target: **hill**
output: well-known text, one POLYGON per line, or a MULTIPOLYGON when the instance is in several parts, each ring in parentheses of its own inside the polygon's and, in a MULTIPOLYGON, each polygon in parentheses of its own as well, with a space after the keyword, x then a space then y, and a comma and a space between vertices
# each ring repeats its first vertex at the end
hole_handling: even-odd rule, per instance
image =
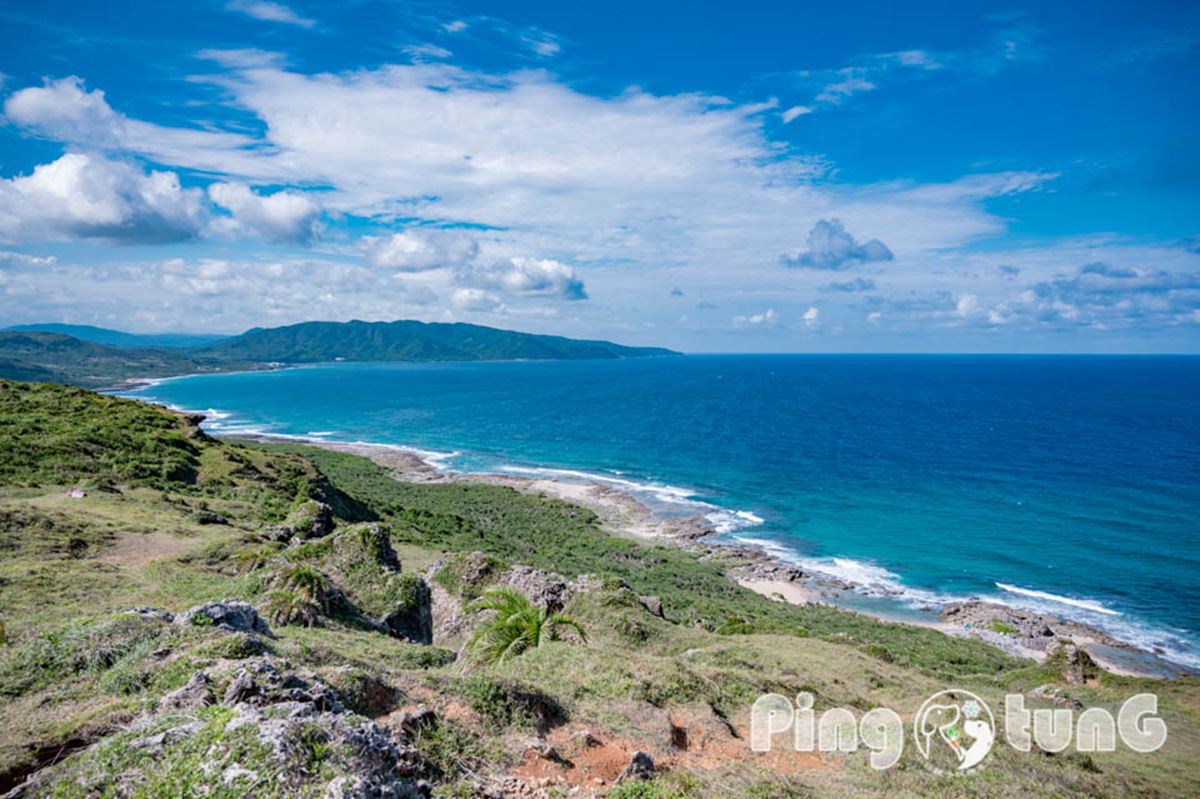
POLYGON ((271 329, 256 329, 198 350, 196 354, 215 359, 254 362, 308 363, 338 360, 357 361, 406 361, 553 359, 611 359, 675 354, 665 348, 629 347, 603 341, 579 340, 556 336, 530 334, 462 323, 426 323, 404 320, 391 322, 309 322, 271 329))
POLYGON ((63 334, 35 332, 0 332, 0 378, 53 383, 67 383, 94 388, 112 386, 131 379, 164 377, 231 367, 227 364, 218 365, 210 359, 198 358, 178 350, 122 349, 80 340, 63 334))
POLYGON ((155 348, 182 349, 203 347, 224 339, 226 335, 174 333, 150 334, 132 334, 121 331, 86 325, 79 325, 52 323, 11 325, 0 332, 45 332, 63 334, 81 340, 119 348, 155 348))
POLYGON ((0 382, 0 795, 20 796, 404 797, 567 796, 645 799, 864 797, 1164 797, 1198 795, 1195 754, 1200 744, 1200 681, 1157 682, 1096 672, 1072 683, 1058 665, 1016 660, 987 645, 816 605, 793 606, 746 591, 725 575, 729 556, 647 544, 610 534, 591 511, 531 491, 467 480, 409 483, 361 456, 305 446, 224 442, 201 433, 195 417, 71 387, 0 382), (816 709, 893 707, 909 726, 922 699, 949 686, 970 690, 997 709, 1005 692, 1025 693, 1029 708, 1111 707, 1136 692, 1153 691, 1171 735, 1160 752, 1021 753, 999 741, 982 773, 963 778, 930 773, 909 740, 897 767, 882 773, 869 767, 865 750, 845 755, 749 751, 749 708, 761 692, 814 694, 816 709), (496 585, 507 585, 540 607, 561 607, 586 631, 586 641, 571 631, 503 661, 481 659, 469 642, 486 619, 464 605, 496 585), (616 781, 639 751, 643 777, 616 781))

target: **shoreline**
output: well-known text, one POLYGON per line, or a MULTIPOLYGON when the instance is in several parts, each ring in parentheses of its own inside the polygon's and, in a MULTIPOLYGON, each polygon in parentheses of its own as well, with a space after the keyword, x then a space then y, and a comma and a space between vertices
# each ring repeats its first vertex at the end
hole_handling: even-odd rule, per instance
POLYGON ((250 432, 213 435, 234 440, 297 443, 363 456, 388 469, 397 479, 409 482, 444 483, 466 481, 506 486, 522 491, 539 493, 588 508, 597 514, 608 533, 648 543, 676 546, 707 556, 729 560, 726 576, 741 586, 766 597, 796 605, 819 604, 867 615, 885 622, 927 627, 951 636, 983 640, 1013 656, 1042 663, 1059 641, 1067 640, 1092 657, 1105 671, 1122 676, 1168 679, 1184 677, 1196 673, 1153 652, 1116 639, 1099 628, 1052 614, 971 598, 934 607, 908 608, 895 598, 875 597, 857 591, 864 586, 808 571, 754 544, 722 541, 715 523, 702 513, 680 518, 667 518, 656 513, 631 492, 582 473, 571 481, 540 476, 531 477, 490 472, 456 472, 440 466, 430 453, 416 448, 382 443, 329 441, 317 437, 250 432))

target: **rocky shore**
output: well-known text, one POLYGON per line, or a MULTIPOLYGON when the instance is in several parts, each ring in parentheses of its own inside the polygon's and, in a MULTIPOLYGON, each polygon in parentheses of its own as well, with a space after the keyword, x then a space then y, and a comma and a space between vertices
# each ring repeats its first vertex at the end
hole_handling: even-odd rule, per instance
MULTIPOLYGON (((927 626, 953 636, 981 639, 1015 656, 1042 662, 1064 641, 1087 652, 1091 658, 1113 673, 1154 677, 1184 673, 1181 669, 1116 639, 1097 628, 1055 616, 978 600, 952 603, 901 619, 867 611, 843 600, 862 587, 806 570, 752 545, 721 540, 713 523, 702 514, 681 518, 663 518, 632 495, 602 482, 577 482, 496 474, 457 473, 436 467, 414 450, 382 444, 309 441, 314 446, 364 456, 389 469, 399 481, 436 483, 470 481, 509 486, 522 491, 539 493, 586 507, 596 513, 611 533, 644 541, 679 546, 707 558, 718 558, 726 564, 730 579, 759 594, 794 604, 824 604, 873 615, 886 621, 927 626), (1127 653, 1135 657, 1118 663, 1112 653, 1127 653)), ((249 438, 277 441, 273 436, 257 435, 249 438)))

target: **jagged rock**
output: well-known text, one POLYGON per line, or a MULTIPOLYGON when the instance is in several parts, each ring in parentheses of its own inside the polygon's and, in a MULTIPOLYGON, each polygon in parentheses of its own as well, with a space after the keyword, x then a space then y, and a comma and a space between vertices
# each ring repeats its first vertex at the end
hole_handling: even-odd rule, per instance
POLYGON ((620 783, 628 779, 647 780, 652 779, 655 774, 655 765, 652 757, 647 753, 637 750, 633 755, 630 762, 617 778, 616 782, 620 783))
POLYGON ((198 721, 192 721, 153 735, 138 738, 129 742, 128 747, 136 749, 146 749, 152 752, 159 752, 181 739, 191 736, 203 728, 203 723, 198 721))
POLYGON ((534 603, 552 612, 561 611, 574 593, 571 585, 567 579, 561 575, 547 572, 527 566, 518 565, 510 568, 499 579, 499 584, 510 586, 526 596, 534 603))
POLYGON ((270 637, 274 637, 268 625, 259 615, 252 605, 243 601, 213 601, 191 608, 174 618, 174 624, 212 625, 226 630, 234 631, 253 632, 270 637))
POLYGON ((342 560, 348 563, 358 563, 365 559, 387 572, 398 574, 402 572, 402 565, 392 545, 390 536, 387 530, 378 524, 368 523, 351 526, 339 533, 334 543, 342 560))
POLYGON ((214 697, 211 685, 212 681, 208 674, 202 671, 195 671, 184 686, 165 695, 158 705, 160 711, 194 711, 213 703, 214 697))
POLYGON ((224 694, 223 703, 227 705, 231 705, 245 701, 259 694, 259 689, 250 673, 242 668, 228 685, 224 694))
POLYGON ((1070 684, 1083 684, 1088 679, 1095 677, 1099 671, 1099 667, 1087 652, 1072 641, 1062 640, 1047 658, 1046 665, 1061 670, 1064 681, 1070 684))
POLYGON ((148 620, 159 620, 168 623, 174 622, 174 615, 168 611, 162 609, 146 606, 140 606, 131 608, 124 611, 129 614, 136 615, 148 620))
POLYGON ((653 615, 663 619, 664 613, 661 599, 656 596, 640 596, 639 601, 646 610, 653 615))
POLYGON ((433 633, 432 604, 431 590, 425 580, 415 575, 405 575, 402 600, 395 609, 381 618, 379 623, 392 636, 416 643, 431 644, 433 633))

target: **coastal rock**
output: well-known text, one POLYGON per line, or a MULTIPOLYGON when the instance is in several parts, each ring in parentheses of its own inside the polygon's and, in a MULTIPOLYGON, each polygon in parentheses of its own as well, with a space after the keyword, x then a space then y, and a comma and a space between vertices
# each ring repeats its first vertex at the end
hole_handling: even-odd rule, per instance
POLYGON ((389 635, 416 643, 431 644, 433 640, 432 594, 428 583, 423 579, 415 575, 404 575, 400 601, 396 608, 381 618, 379 622, 389 635))
POLYGON ((1045 665, 1060 671, 1065 682, 1077 685, 1082 684, 1098 675, 1100 670, 1097 664, 1085 650, 1072 641, 1062 639, 1048 657, 1045 665))
POLYGON ((335 546, 340 558, 348 565, 354 565, 364 560, 390 573, 398 574, 402 573, 402 564, 392 545, 390 534, 381 525, 373 523, 363 523, 346 528, 335 538, 335 546))
POLYGON ((504 572, 499 579, 499 584, 511 587, 528 597, 532 602, 552 612, 561 611, 574 593, 574 589, 568 580, 561 575, 547 572, 527 566, 516 565, 504 572))
POLYGON ((332 508, 326 503, 311 499, 303 502, 291 511, 283 523, 270 529, 267 534, 269 538, 279 541, 285 541, 294 537, 303 540, 322 537, 329 534, 335 528, 332 508))
POLYGON ((225 630, 257 633, 269 637, 274 637, 269 627, 252 605, 245 601, 213 601, 191 608, 174 618, 174 624, 212 625, 225 630))

